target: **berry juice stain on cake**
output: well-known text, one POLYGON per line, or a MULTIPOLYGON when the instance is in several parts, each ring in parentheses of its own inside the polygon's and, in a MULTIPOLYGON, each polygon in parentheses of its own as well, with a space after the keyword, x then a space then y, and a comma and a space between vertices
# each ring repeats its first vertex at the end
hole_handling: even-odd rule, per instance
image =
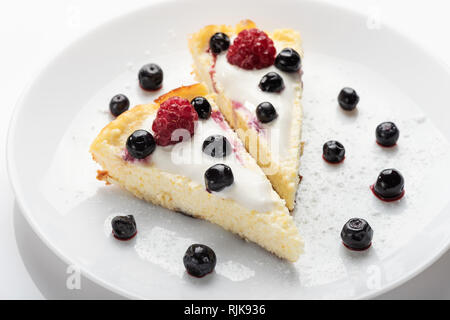
POLYGON ((210 78, 213 89, 215 93, 218 93, 217 86, 215 79, 216 70, 215 69, 216 64, 217 60, 217 55, 213 54, 212 57, 213 62, 211 67, 208 73, 209 73, 210 78))
POLYGON ((242 112, 246 117, 248 119, 247 124, 252 128, 259 133, 264 134, 265 134, 265 131, 257 117, 251 113, 248 109, 244 107, 242 103, 233 100, 232 102, 233 114, 233 119, 237 119, 236 111, 237 112, 242 112))
POLYGON ((223 114, 218 111, 213 111, 211 115, 212 119, 224 130, 229 130, 229 129, 228 125, 224 122, 224 119, 222 115, 223 114))

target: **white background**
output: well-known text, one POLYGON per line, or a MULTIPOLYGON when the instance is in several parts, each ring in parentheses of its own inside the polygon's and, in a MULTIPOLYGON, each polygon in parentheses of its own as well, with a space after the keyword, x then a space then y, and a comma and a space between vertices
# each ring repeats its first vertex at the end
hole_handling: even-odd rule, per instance
MULTIPOLYGON (((107 0, 2 0, 0 6, 0 144, 4 153, 9 120, 15 104, 25 86, 42 66, 48 60, 73 40, 113 17, 160 0, 129 0, 125 1, 107 0)), ((0 155, 0 261, 0 298, 6 299, 106 298, 120 298, 83 278, 81 284, 81 290, 66 290, 66 265, 55 256, 36 236, 22 216, 15 203, 13 194, 8 181, 4 154, 0 155)), ((443 0, 412 1, 402 0, 342 0, 332 2, 361 12, 367 15, 375 15, 379 17, 382 25, 390 25, 407 34, 426 47, 450 66, 449 18, 450 2, 443 0)), ((415 278, 398 288, 382 296, 381 298, 396 299, 419 298, 426 299, 450 299, 450 250, 432 266, 415 278)), ((447 102, 442 104, 443 109, 449 107, 447 102)), ((226 5, 226 1, 220 1, 222 5, 226 5)))

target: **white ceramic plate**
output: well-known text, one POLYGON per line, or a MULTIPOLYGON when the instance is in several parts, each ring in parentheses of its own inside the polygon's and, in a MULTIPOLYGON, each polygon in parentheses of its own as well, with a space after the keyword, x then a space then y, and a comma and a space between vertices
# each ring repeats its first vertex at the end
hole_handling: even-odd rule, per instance
POLYGON ((259 0, 256 7, 250 2, 233 0, 218 2, 188 0, 158 4, 121 17, 93 31, 68 47, 47 65, 28 88, 19 103, 11 123, 8 145, 9 172, 19 205, 32 226, 46 244, 69 263, 77 265, 87 277, 118 293, 132 298, 362 298, 373 297, 407 280, 435 261, 448 248, 450 219, 448 204, 448 192, 450 184, 448 110, 445 106, 450 80, 449 72, 431 56, 406 38, 385 26, 379 26, 365 16, 316 2, 259 0), (192 83, 187 36, 205 24, 234 22, 249 17, 264 29, 291 27, 302 32, 305 51, 304 138, 307 142, 301 168, 303 177, 295 219, 306 241, 306 252, 295 265, 282 261, 261 249, 209 223, 174 213, 137 200, 116 187, 106 187, 95 179, 96 166, 88 153, 89 144, 101 128, 111 120, 107 104, 114 94, 121 92, 129 96, 132 104, 148 102, 160 94, 180 85, 192 83), (407 195, 400 203, 382 204, 370 194, 368 187, 382 168, 395 166, 405 174, 407 195), (216 272, 202 279, 191 278, 183 271, 182 258, 187 246, 195 242, 205 243, 214 248, 218 257, 216 272), (339 233, 342 226, 352 215, 366 218, 375 230, 374 245, 364 253, 351 253, 341 245, 339 233), (137 69, 148 61, 160 64, 165 73, 164 87, 158 94, 143 93, 137 86, 137 69), (110 237, 110 218, 117 214, 134 214, 140 227, 137 238, 129 242, 119 242, 110 237), (383 120, 395 120, 403 133, 398 148, 383 150, 374 144, 374 127, 383 120), (347 148, 347 159, 343 165, 330 167, 321 160, 321 145, 330 138, 341 140, 347 148), (345 114, 336 106, 336 95, 346 85, 357 88, 361 98, 358 114, 345 114))

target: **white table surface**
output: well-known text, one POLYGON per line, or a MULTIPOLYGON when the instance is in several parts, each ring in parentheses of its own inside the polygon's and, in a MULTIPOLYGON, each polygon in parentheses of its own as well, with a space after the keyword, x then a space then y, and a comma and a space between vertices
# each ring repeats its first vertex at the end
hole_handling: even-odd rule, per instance
MULTIPOLYGON (((107 0, 5 0, 0 2, 0 100, 1 104, 0 131, 0 144, 4 150, 9 120, 16 102, 24 87, 47 60, 76 38, 113 17, 159 0, 129 0, 125 1, 107 0)), ((0 299, 64 299, 93 298, 106 299, 121 298, 82 277, 80 290, 70 290, 66 288, 67 266, 46 247, 35 234, 22 215, 15 202, 13 193, 10 187, 6 169, 5 157, 3 154, 0 158, 0 252, 2 256, 0 266, 0 299)), ((391 25, 403 32, 415 37, 417 41, 432 51, 450 66, 450 43, 447 38, 450 25, 448 17, 450 3, 445 0, 396 1, 382 0, 340 0, 340 5, 371 15, 378 17, 382 25, 391 25)), ((431 267, 413 279, 381 297, 388 299, 450 299, 450 250, 431 267)))

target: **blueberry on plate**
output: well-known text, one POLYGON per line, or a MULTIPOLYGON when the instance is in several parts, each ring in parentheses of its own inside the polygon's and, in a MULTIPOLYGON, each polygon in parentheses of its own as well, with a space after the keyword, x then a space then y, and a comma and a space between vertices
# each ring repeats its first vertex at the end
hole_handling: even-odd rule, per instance
POLYGON ((404 179, 402 175, 398 170, 394 169, 384 169, 379 175, 375 184, 371 188, 375 195, 382 200, 387 201, 393 201, 398 200, 403 197, 404 193, 404 179))
POLYGON ((373 231, 371 227, 366 220, 358 218, 352 218, 344 225, 341 234, 341 238, 345 246, 350 249, 354 250, 359 251, 367 249, 371 246, 373 235, 373 231))
POLYGON ((129 215, 125 216, 117 216, 113 218, 111 222, 112 228, 112 230, 114 237, 120 240, 129 240, 135 236, 137 232, 136 223, 134 218, 133 215, 129 215))
POLYGON ((278 73, 274 72, 270 72, 266 74, 265 74, 260 81, 259 86, 260 89, 265 92, 281 92, 285 87, 283 79, 278 73))
POLYGON ((210 40, 209 44, 211 52, 215 54, 218 54, 228 49, 230 44, 230 40, 228 36, 224 33, 220 32, 216 32, 210 39, 210 40))
POLYGON ((196 277, 202 277, 210 273, 214 270, 216 263, 216 256, 213 250, 209 247, 205 245, 199 244, 192 244, 187 250, 183 258, 183 262, 186 269, 189 274, 196 277))
POLYGON ((130 104, 129 100, 125 95, 121 94, 116 94, 111 100, 109 106, 111 114, 116 117, 118 116, 129 109, 130 104))
POLYGON ((400 133, 399 130, 396 125, 392 122, 384 122, 380 124, 379 124, 376 129, 376 140, 379 145, 386 147, 390 147, 395 146, 399 138, 400 133))
POLYGON ((219 158, 223 158, 229 155, 232 151, 232 147, 230 143, 226 137, 221 135, 214 135, 207 137, 204 141, 202 147, 202 151, 206 154, 212 157, 219 158))
POLYGON ((262 102, 257 106, 256 111, 256 115, 258 119, 261 123, 266 123, 270 122, 274 120, 278 117, 276 110, 273 105, 269 102, 262 102))
POLYGON ((156 147, 156 143, 152 134, 145 130, 135 130, 128 138, 126 144, 126 148, 128 152, 133 158, 138 159, 143 159, 153 153, 156 147))
POLYGON ((209 118, 211 114, 211 106, 208 100, 202 96, 198 96, 191 100, 192 105, 196 111, 200 119, 209 119, 209 118))
POLYGON ((209 192, 210 191, 218 192, 231 185, 234 183, 234 177, 232 171, 230 167, 224 164, 216 164, 206 170, 204 176, 206 188, 209 192))
POLYGON ((342 162, 345 158, 345 149, 343 145, 339 142, 334 140, 331 140, 326 142, 323 146, 323 159, 327 161, 328 162, 335 164, 342 162))
POLYGON ((344 87, 340 92, 338 96, 338 102, 341 108, 347 111, 351 111, 355 109, 359 101, 359 97, 355 90, 351 88, 347 87, 344 87))
POLYGON ((150 63, 143 66, 139 71, 138 75, 139 83, 142 89, 151 91, 156 90, 161 88, 163 80, 163 71, 158 65, 153 63, 150 63))
POLYGON ((300 68, 301 62, 301 58, 298 52, 291 48, 284 48, 276 57, 275 62, 275 66, 279 69, 286 72, 295 72, 299 70, 300 68))

